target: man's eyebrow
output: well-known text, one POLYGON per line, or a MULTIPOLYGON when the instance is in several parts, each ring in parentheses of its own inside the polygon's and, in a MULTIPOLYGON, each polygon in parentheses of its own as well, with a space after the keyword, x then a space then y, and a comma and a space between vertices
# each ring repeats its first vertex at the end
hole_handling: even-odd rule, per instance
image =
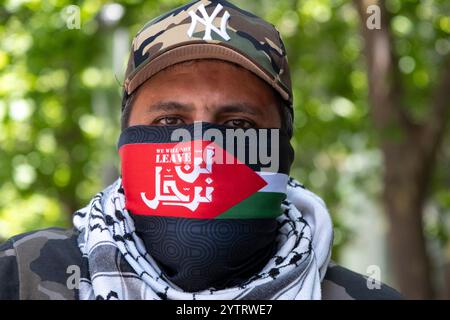
POLYGON ((239 102, 240 103, 235 103, 227 104, 219 106, 218 111, 218 112, 223 113, 245 113, 253 115, 261 115, 262 113, 260 109, 252 105, 247 103, 243 103, 239 102))
POLYGON ((195 109, 193 105, 189 104, 180 103, 175 101, 161 101, 150 105, 147 112, 158 112, 162 111, 171 112, 177 111, 175 112, 190 112, 194 110, 195 109))

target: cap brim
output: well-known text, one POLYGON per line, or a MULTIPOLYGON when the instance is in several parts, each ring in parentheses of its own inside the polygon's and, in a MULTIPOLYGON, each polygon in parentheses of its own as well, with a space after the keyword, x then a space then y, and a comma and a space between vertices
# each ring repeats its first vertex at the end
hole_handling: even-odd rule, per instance
POLYGON ((265 81, 275 89, 281 96, 285 100, 290 102, 290 95, 273 77, 244 55, 234 49, 219 44, 207 43, 198 43, 194 44, 188 44, 173 48, 154 58, 137 70, 126 79, 124 86, 125 91, 129 94, 133 92, 148 79, 162 70, 172 65, 186 61, 202 59, 217 59, 230 62, 237 64, 250 71, 265 81))

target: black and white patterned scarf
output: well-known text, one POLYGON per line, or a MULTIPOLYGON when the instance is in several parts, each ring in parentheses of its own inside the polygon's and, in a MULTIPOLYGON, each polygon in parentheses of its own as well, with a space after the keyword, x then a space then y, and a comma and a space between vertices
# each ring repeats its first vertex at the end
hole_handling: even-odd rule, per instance
POLYGON ((283 214, 276 218, 279 224, 277 252, 260 272, 238 286, 219 290, 211 289, 193 293, 185 292, 167 279, 151 256, 151 252, 147 252, 143 242, 136 234, 133 220, 125 208, 124 194, 120 178, 110 186, 96 195, 86 207, 76 212, 73 219, 74 225, 80 232, 78 245, 89 268, 89 276, 81 279, 79 290, 79 299, 152 299, 187 300, 276 299, 290 300, 299 299, 321 299, 321 282, 326 272, 330 258, 333 236, 332 223, 324 202, 317 196, 291 178, 288 184, 287 200, 282 203, 283 214))

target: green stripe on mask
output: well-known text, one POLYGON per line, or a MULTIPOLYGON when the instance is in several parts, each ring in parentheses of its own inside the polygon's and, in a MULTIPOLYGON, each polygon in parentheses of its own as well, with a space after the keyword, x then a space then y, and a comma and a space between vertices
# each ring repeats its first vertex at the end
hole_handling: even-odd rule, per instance
POLYGON ((282 214, 281 206, 281 202, 286 198, 286 194, 274 192, 257 192, 242 201, 215 218, 218 219, 255 219, 276 218, 282 214))

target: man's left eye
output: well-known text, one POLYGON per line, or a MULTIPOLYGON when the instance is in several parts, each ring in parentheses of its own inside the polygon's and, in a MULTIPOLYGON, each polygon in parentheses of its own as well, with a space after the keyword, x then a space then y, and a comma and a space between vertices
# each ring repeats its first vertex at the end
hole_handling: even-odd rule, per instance
POLYGON ((241 119, 233 119, 225 122, 224 125, 235 128, 240 128, 244 129, 251 128, 255 127, 255 124, 247 120, 241 119))
POLYGON ((154 123, 155 124, 159 125, 168 126, 179 125, 184 123, 183 120, 178 117, 172 116, 166 116, 155 120, 154 123))

